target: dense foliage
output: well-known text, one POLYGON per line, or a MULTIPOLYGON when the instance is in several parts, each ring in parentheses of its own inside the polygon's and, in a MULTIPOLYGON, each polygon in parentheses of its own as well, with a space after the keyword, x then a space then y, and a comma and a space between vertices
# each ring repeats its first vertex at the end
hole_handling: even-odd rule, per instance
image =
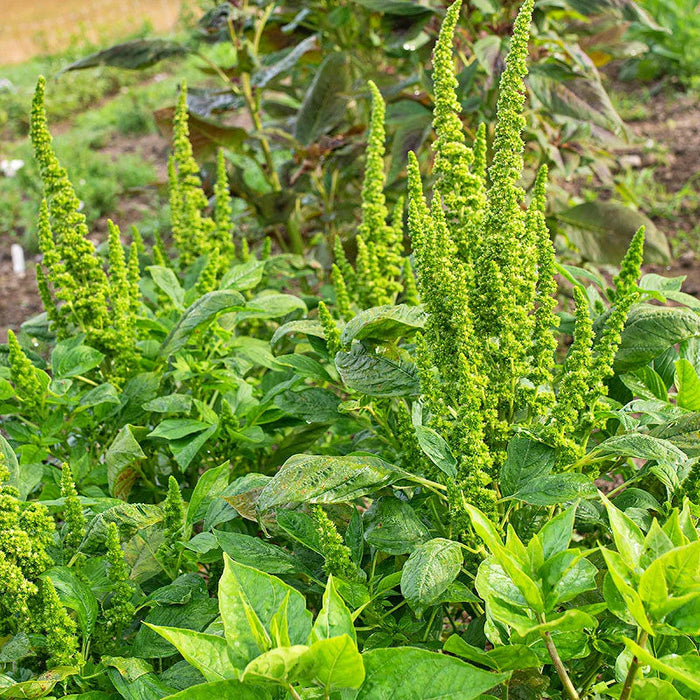
POLYGON ((700 500, 700 302, 681 291, 681 280, 641 274, 645 232, 636 232, 612 285, 594 273, 557 262, 545 219, 547 167, 540 167, 530 197, 522 190, 525 87, 533 0, 519 10, 500 83, 491 154, 483 125, 468 139, 462 126, 452 52, 460 0, 448 9, 433 54, 434 129, 432 190, 427 198, 417 157, 409 153, 406 200, 387 206, 384 94, 370 82, 372 106, 355 255, 330 236, 335 261, 328 280, 319 264, 290 253, 273 254, 270 237, 253 246, 234 229, 226 158, 218 151, 213 207, 204 193, 190 139, 186 87, 174 112, 169 184, 172 250, 159 237, 149 251, 137 230, 127 251, 117 225, 111 224, 105 259, 96 252, 71 182, 55 155, 46 120, 43 79, 37 84, 30 133, 45 192, 38 223, 43 261, 37 277, 46 313, 26 323, 1 355, 0 518, 0 697, 167 698, 414 698, 687 699, 700 698, 700 539, 696 525, 700 500))

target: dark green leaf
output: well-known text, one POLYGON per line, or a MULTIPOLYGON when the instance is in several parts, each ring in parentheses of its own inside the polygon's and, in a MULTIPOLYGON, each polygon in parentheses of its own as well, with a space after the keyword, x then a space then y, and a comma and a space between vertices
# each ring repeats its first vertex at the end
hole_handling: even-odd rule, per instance
POLYGON ((401 580, 401 591, 411 606, 419 610, 428 607, 437 601, 459 574, 463 560, 461 547, 457 542, 441 538, 436 538, 415 547, 404 565, 401 580))
POLYGON ((294 133, 295 138, 304 145, 308 145, 316 141, 320 136, 329 131, 341 120, 344 114, 347 100, 346 92, 349 87, 349 77, 348 62, 344 53, 334 52, 328 55, 319 68, 305 96, 296 118, 294 133))
POLYGON ((186 345, 191 334, 194 330, 205 323, 210 321, 219 314, 225 311, 242 310, 245 306, 245 300, 240 293, 233 290, 219 290, 205 294, 187 309, 163 343, 161 350, 161 355, 170 356, 186 345))
POLYGON ((393 555, 399 555, 411 553, 416 546, 428 539, 429 532, 412 507, 407 503, 392 497, 382 497, 374 501, 370 509, 366 511, 363 518, 364 526, 364 538, 371 545, 381 551, 393 555))
POLYGON ((424 329, 427 315, 422 306, 409 306, 401 304, 375 307, 361 311, 347 323, 341 335, 341 341, 343 345, 348 345, 354 340, 370 339, 377 341, 389 340, 405 336, 417 330, 424 329))
POLYGON ((416 436, 422 450, 438 468, 450 477, 456 478, 456 461, 446 441, 433 429, 423 426, 417 426, 415 429, 416 436))
POLYGON ((405 396, 413 396, 418 394, 420 390, 420 385, 415 365, 368 351, 359 343, 354 345, 349 352, 338 352, 335 357, 335 365, 343 381, 349 388, 369 396, 382 397, 405 396))
POLYGON ((515 435, 508 444, 506 460, 501 471, 501 486, 504 495, 511 495, 519 489, 523 487, 535 477, 547 475, 554 465, 555 457, 555 450, 549 446, 526 437, 515 435))
POLYGON ((583 474, 572 473, 549 475, 532 479, 523 487, 510 497, 530 504, 544 506, 570 502, 580 499, 593 498, 597 497, 598 493, 596 486, 590 478, 583 474))
POLYGON ((187 54, 189 50, 184 46, 178 43, 161 39, 138 39, 119 44, 80 59, 66 67, 61 72, 73 71, 102 65, 128 69, 141 69, 149 67, 167 58, 187 54))
POLYGON ((270 574, 287 574, 297 571, 299 567, 293 555, 287 552, 280 547, 259 538, 239 533, 218 531, 214 530, 214 533, 223 551, 235 561, 245 565, 270 574))
POLYGON ((44 574, 51 580, 63 605, 75 611, 77 615, 83 635, 88 637, 92 634, 98 614, 98 603, 94 594, 88 585, 77 578, 69 568, 62 566, 52 568, 44 574))

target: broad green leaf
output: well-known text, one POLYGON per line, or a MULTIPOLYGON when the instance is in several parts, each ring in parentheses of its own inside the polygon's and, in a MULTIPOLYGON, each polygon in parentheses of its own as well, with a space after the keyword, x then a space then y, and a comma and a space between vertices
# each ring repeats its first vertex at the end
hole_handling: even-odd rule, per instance
POLYGON ((100 365, 105 356, 96 349, 83 345, 79 345, 75 346, 73 340, 68 340, 57 344, 54 349, 51 356, 52 366, 52 370, 54 378, 67 378, 85 374, 96 367, 100 365))
POLYGON ((279 327, 273 335, 270 341, 272 348, 283 338, 290 334, 299 333, 323 339, 325 338, 323 329, 319 321, 313 320, 300 320, 296 321, 291 321, 279 327))
POLYGON ((295 540, 318 554, 322 554, 322 549, 319 532, 315 522, 310 516, 298 511, 279 509, 276 514, 276 519, 277 525, 295 540))
POLYGON ((340 120, 344 114, 347 100, 346 92, 350 84, 350 80, 347 57, 342 52, 332 52, 325 59, 317 71, 312 82, 307 91, 297 114, 294 129, 294 136, 301 144, 308 146, 334 127, 340 120))
POLYGON ((375 500, 372 505, 363 515, 365 541, 382 552, 394 555, 408 554, 414 550, 416 546, 428 539, 429 531, 410 504, 393 497, 382 497, 375 500))
POLYGON ((291 643, 296 645, 305 643, 311 631, 311 614, 307 611, 305 598, 297 591, 277 578, 244 565, 232 561, 228 556, 224 554, 224 572, 219 583, 219 603, 226 636, 232 647, 231 655, 235 665, 243 663, 244 666, 261 653, 258 643, 255 629, 251 627, 251 622, 262 625, 267 630, 273 616, 289 594, 287 606, 288 612, 289 636, 291 643), (256 620, 249 620, 249 614, 253 614, 256 620))
POLYGON ((683 451, 688 457, 696 457, 700 456, 700 413, 696 412, 691 414, 682 415, 654 428, 650 433, 654 436, 668 441, 683 451))
POLYGON ((365 395, 379 397, 408 396, 415 396, 420 392, 420 385, 416 365, 395 359, 366 350, 360 343, 353 345, 349 352, 338 352, 335 357, 335 367, 346 386, 365 395))
POLYGON ((110 494, 125 501, 138 474, 131 466, 137 460, 145 458, 145 454, 133 434, 131 425, 127 424, 119 432, 105 454, 105 461, 107 468, 107 475, 110 494))
POLYGON ((301 657, 294 674, 304 683, 315 684, 322 686, 327 696, 333 691, 348 688, 356 689, 361 686, 365 678, 363 658, 359 652, 355 640, 346 634, 341 635, 315 641, 301 657))
POLYGON ((163 266, 149 266, 147 269, 157 287, 166 294, 178 311, 182 311, 183 309, 185 291, 182 287, 175 273, 171 268, 163 266))
POLYGON ((677 400, 677 405, 688 410, 695 411, 700 410, 700 380, 695 369, 687 359, 680 359, 675 363, 676 371, 676 384, 678 389, 677 400))
POLYGON ((492 553, 495 553, 502 548, 503 542, 500 536, 496 530, 493 524, 480 510, 470 504, 466 504, 466 508, 471 520, 474 529, 477 535, 481 538, 492 553))
POLYGON ((410 333, 424 328, 428 314, 421 306, 409 306, 402 304, 375 307, 361 311, 347 323, 341 335, 341 341, 344 346, 350 345, 353 340, 360 340, 371 339, 375 341, 389 340, 405 336, 410 333))
POLYGON ((240 264, 236 264, 227 271, 222 278, 219 287, 221 289, 233 289, 239 291, 251 289, 257 286, 261 280, 265 266, 265 261, 250 260, 240 264))
POLYGON ((504 495, 511 495, 531 481, 536 477, 548 474, 554 465, 555 457, 555 452, 552 447, 523 436, 515 435, 508 444, 507 457, 501 471, 501 484, 504 495))
POLYGON ((239 672, 232 664, 229 658, 228 645, 225 639, 221 637, 191 630, 145 624, 150 628, 174 646, 187 662, 199 670, 207 681, 215 681, 238 677, 239 672))
POLYGON ((639 585, 639 594, 650 616, 660 622, 665 622, 677 627, 678 623, 684 625, 680 629, 683 633, 695 636, 700 635, 700 609, 697 604, 689 605, 693 599, 700 595, 700 541, 696 541, 683 547, 676 548, 662 555, 652 562, 645 572, 641 575, 639 585), (668 618, 669 614, 683 607, 687 609, 674 621, 668 618))
POLYGON ((675 687, 669 682, 656 678, 647 678, 637 677, 634 682, 631 698, 633 700, 685 700, 675 687))
POLYGON ((92 634, 98 615, 98 603, 94 594, 88 585, 76 577, 70 569, 64 566, 49 569, 44 575, 50 579, 63 605, 75 611, 83 634, 88 637, 92 634))
POLYGON ((229 472, 232 470, 228 461, 217 467, 206 471, 199 477, 189 502, 186 515, 186 524, 190 525, 204 518, 206 514, 206 509, 211 501, 218 497, 224 490, 228 484, 229 472))
POLYGON ((644 535, 638 526, 624 513, 617 508, 604 496, 602 496, 603 503, 607 511, 614 540, 618 551, 626 563, 633 568, 638 566, 641 555, 644 549, 644 535))
POLYGON ((186 437, 177 439, 170 439, 169 446, 177 463, 183 470, 187 468, 199 451, 209 439, 218 430, 218 425, 214 424, 205 430, 194 435, 190 435, 186 437))
MULTIPOLYGON (((624 126, 596 72, 592 70, 582 75, 560 62, 539 62, 531 67, 528 77, 528 84, 548 113, 596 125, 614 133, 624 133, 624 126)), ((605 217, 601 217, 600 225, 609 223, 605 217)), ((584 61, 589 62, 588 57, 584 55, 584 61)), ((607 262, 607 260, 594 260, 598 262, 607 262)), ((660 262, 667 262, 670 256, 660 262)), ((619 258, 612 263, 620 262, 619 258)), ((637 225, 631 234, 636 231, 637 225)))
POLYGON ((401 581, 401 592, 412 607, 421 610, 435 603, 459 574, 463 561, 461 546, 457 542, 441 538, 435 538, 415 547, 403 567, 401 581))
POLYGON ((94 407, 106 404, 120 404, 119 394, 114 386, 108 383, 103 383, 83 394, 80 400, 80 406, 84 408, 94 407))
POLYGON ((247 302, 245 310, 238 312, 235 317, 236 322, 249 318, 257 318, 262 319, 275 318, 279 318, 288 314, 296 310, 307 312, 307 307, 303 300, 296 295, 278 293, 271 290, 265 290, 247 302))
POLYGON ((354 0, 356 3, 365 7, 372 12, 379 12, 390 15, 394 15, 407 17, 435 13, 434 9, 419 2, 415 2, 412 0, 354 0))
POLYGON ((467 643, 458 634, 453 634, 445 643, 444 650, 462 657, 470 661, 494 670, 503 671, 509 671, 536 667, 540 665, 538 657, 529 647, 519 644, 496 647, 488 652, 482 650, 467 643))
POLYGON ((134 658, 103 656, 101 662, 107 667, 107 676, 121 696, 127 700, 144 700, 154 698, 161 698, 173 693, 174 689, 167 686, 156 676, 151 665, 142 659, 134 658))
POLYGON ((166 419, 160 422, 147 436, 152 438, 156 437, 168 440, 176 440, 206 430, 211 424, 197 420, 186 418, 175 418, 171 419, 166 419))
POLYGON ((258 499, 258 507, 261 513, 276 506, 306 503, 339 503, 348 502, 388 485, 403 477, 401 472, 377 457, 369 456, 346 456, 296 455, 286 461, 277 474, 265 485, 258 499))
MULTIPOLYGON (((190 632, 195 633, 203 632, 216 619, 218 612, 218 605, 216 599, 207 596, 201 597, 194 596, 187 603, 180 605, 160 605, 153 607, 144 619, 144 624, 138 627, 131 649, 133 656, 146 659, 163 659, 175 656, 177 644, 159 631, 160 628, 170 630, 174 635, 182 632, 183 644, 188 643, 189 653, 196 653, 192 646, 195 642, 190 632)), ((201 644, 203 651, 208 640, 204 639, 201 644)), ((207 647, 207 655, 212 651, 207 647)), ((209 660, 205 663, 213 663, 209 660)))
POLYGON ((293 645, 273 648, 252 659, 245 669, 241 676, 242 682, 270 681, 282 684, 294 683, 297 678, 297 667, 302 657, 309 651, 309 647, 302 645, 293 645))
POLYGON ((544 559, 548 559, 552 556, 567 549, 572 535, 577 506, 577 503, 547 522, 539 532, 538 536, 542 546, 544 559))
POLYGON ((293 368, 298 375, 316 380, 321 382, 332 381, 330 376, 325 368, 318 361, 307 355, 296 354, 281 355, 275 359, 275 363, 279 366, 293 368))
POLYGON ((624 561, 619 553, 603 548, 601 550, 608 568, 608 572, 617 590, 625 602, 629 612, 640 627, 650 634, 653 634, 653 632, 641 599, 638 593, 633 586, 630 578, 631 572, 630 568, 624 561))
POLYGON ((595 498, 598 494, 596 486, 587 475, 575 473, 563 473, 534 478, 510 497, 534 505, 544 506, 570 502, 581 499, 595 498))
POLYGON ((267 688, 245 685, 237 680, 225 680, 191 686, 173 695, 168 695, 164 700, 271 700, 272 696, 267 688))
POLYGON ((242 310, 246 305, 245 300, 241 294, 233 290, 218 290, 206 294, 199 298, 187 309, 163 343, 160 350, 161 355, 169 356, 175 353, 186 345, 192 332, 197 328, 210 321, 221 313, 236 310, 242 310))
POLYGON ((538 573, 542 580, 543 588, 545 592, 545 603, 548 611, 559 608, 561 604, 570 601, 586 591, 596 589, 596 583, 595 578, 598 572, 595 566, 583 557, 581 553, 575 550, 567 550, 558 553, 548 559, 541 568, 538 573))
POLYGON ((678 307, 653 306, 648 304, 636 304, 631 310, 621 337, 621 343, 615 358, 614 368, 617 373, 629 372, 646 365, 669 348, 684 340, 700 335, 700 315, 690 310, 678 307))
POLYGON ((493 673, 476 668, 456 658, 422 649, 409 647, 370 650, 363 654, 366 675, 365 681, 353 700, 398 700, 397 689, 405 689, 405 695, 399 696, 407 700, 473 700, 488 690, 510 678, 510 673, 493 673))
POLYGON ((630 433, 609 438, 596 447, 588 457, 595 459, 613 456, 618 456, 664 462, 671 464, 684 463, 687 456, 677 447, 669 441, 643 433, 630 433))
POLYGON ((309 640, 309 644, 319 640, 348 635, 356 645, 356 634, 351 613, 336 590, 331 575, 328 579, 324 593, 322 608, 314 622, 309 640))
POLYGON ((315 423, 333 421, 339 418, 338 410, 341 400, 334 393, 329 390, 317 387, 312 387, 299 391, 286 391, 276 396, 274 400, 275 405, 285 413, 308 423, 315 423))
POLYGON ((251 80, 252 85, 257 88, 262 88, 278 76, 283 75, 292 69, 301 57, 307 52, 317 48, 317 38, 314 34, 303 40, 288 52, 279 60, 258 70, 252 75, 251 80))
POLYGON ((416 426, 415 433, 422 450, 437 467, 450 477, 456 478, 456 460, 452 454, 446 441, 433 429, 423 426, 416 426))
POLYGON ((645 649, 641 648, 637 643, 627 638, 623 638, 625 645, 639 660, 642 665, 648 665, 658 672, 682 683, 696 692, 700 692, 700 656, 696 653, 666 656, 657 659, 645 649))
POLYGON ((287 574, 297 571, 299 567, 293 556, 280 547, 259 538, 235 532, 227 532, 214 530, 214 533, 223 551, 236 562, 246 565, 270 574, 287 574))

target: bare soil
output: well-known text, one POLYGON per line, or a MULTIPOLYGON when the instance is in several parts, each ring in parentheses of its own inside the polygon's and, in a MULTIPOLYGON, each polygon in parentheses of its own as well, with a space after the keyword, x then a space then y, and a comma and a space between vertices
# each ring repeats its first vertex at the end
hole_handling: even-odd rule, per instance
MULTIPOLYGON (((6 343, 8 327, 17 332, 23 322, 44 311, 37 291, 35 269, 42 256, 28 257, 26 261, 26 272, 24 276, 19 276, 13 273, 9 240, 0 249, 0 343, 6 343)), ((136 154, 153 165, 156 171, 158 183, 165 183, 167 179, 167 159, 170 146, 160 134, 149 134, 141 136, 126 136, 115 133, 110 140, 101 151, 111 157, 115 162, 121 156, 128 153, 136 154)), ((97 220, 91 228, 91 238, 96 245, 106 238, 108 229, 107 218, 112 219, 127 235, 131 226, 138 223, 154 205, 154 190, 150 188, 125 193, 120 200, 115 211, 97 220)), ((60 125, 59 130, 67 127, 60 125)))

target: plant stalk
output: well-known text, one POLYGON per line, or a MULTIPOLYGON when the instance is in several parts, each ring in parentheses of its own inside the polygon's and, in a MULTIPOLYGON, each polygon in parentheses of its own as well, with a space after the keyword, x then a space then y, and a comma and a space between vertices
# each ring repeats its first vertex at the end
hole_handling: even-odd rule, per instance
MULTIPOLYGON (((628 670, 620 697, 620 700, 629 700, 637 671, 639 666, 639 661, 636 655, 634 656, 628 670)), ((648 637, 648 632, 641 630, 638 639, 638 644, 641 648, 645 647, 648 637)))
MULTIPOLYGON (((549 632, 550 631, 540 632, 553 664, 556 670, 564 689, 566 695, 569 700, 580 700, 580 697, 573 684, 559 655, 555 645, 549 632)), ((545 620, 543 615, 538 615, 538 620, 542 625, 545 620)))

